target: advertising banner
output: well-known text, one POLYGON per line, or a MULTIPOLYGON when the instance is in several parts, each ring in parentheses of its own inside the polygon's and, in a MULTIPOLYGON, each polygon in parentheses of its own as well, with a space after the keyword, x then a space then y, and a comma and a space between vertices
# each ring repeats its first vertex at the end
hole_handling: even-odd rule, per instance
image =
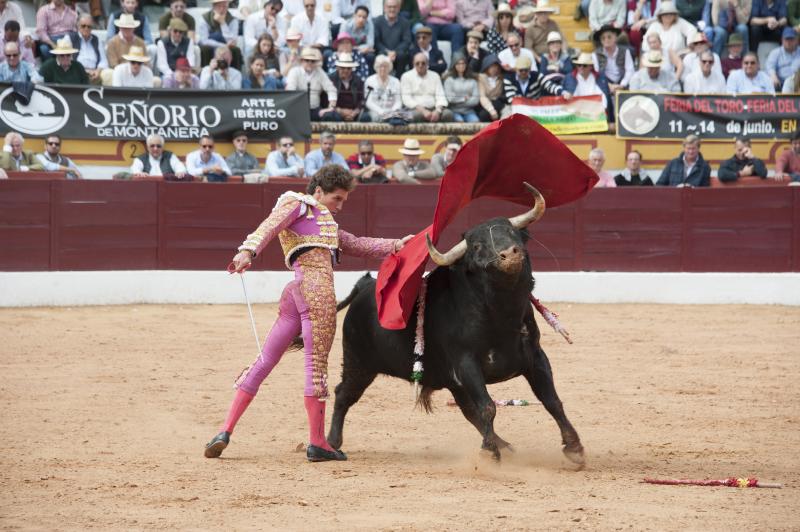
POLYGON ((40 137, 55 133, 67 138, 84 139, 142 139, 153 133, 159 134, 168 140, 195 140, 206 133, 219 138, 230 137, 233 132, 240 129, 257 138, 275 138, 286 135, 296 139, 309 137, 311 133, 307 93, 296 91, 221 91, 115 88, 95 86, 53 85, 34 85, 32 93, 20 95, 8 84, 0 84, 0 133, 16 131, 28 136, 40 137))
POLYGON ((772 139, 788 137, 797 128, 800 121, 800 94, 777 95, 761 94, 730 96, 732 95, 696 95, 671 93, 618 92, 617 97, 617 137, 622 138, 654 138, 681 139, 692 133, 706 139, 728 139, 738 136, 745 136, 751 139, 772 139))
POLYGON ((535 120, 553 134, 558 135, 564 135, 597 132, 604 132, 608 130, 606 114, 601 95, 572 97, 569 101, 559 97, 547 96, 534 100, 516 96, 512 100, 512 112, 522 114, 535 120))

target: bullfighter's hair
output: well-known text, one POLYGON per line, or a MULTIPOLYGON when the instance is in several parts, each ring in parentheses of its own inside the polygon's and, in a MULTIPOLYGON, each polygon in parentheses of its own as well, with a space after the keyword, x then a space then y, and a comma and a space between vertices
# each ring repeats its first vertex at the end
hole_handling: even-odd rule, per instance
POLYGON ((340 166, 335 164, 329 164, 320 168, 317 172, 311 179, 307 187, 307 194, 313 194, 318 185, 324 193, 329 193, 339 189, 350 191, 354 188, 355 184, 354 177, 346 170, 340 166))

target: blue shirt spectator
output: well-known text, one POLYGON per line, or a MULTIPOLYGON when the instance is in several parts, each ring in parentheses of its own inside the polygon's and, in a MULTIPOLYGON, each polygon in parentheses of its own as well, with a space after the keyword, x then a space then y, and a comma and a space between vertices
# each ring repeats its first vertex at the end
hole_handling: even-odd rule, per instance
POLYGON ((775 89, 772 81, 768 75, 759 69, 757 55, 753 52, 749 52, 743 57, 742 64, 742 69, 732 70, 727 81, 727 92, 734 95, 738 94, 765 93, 775 94, 775 89))
POLYGON ((279 140, 278 150, 272 151, 267 157, 265 167, 265 173, 270 177, 297 177, 302 178, 305 174, 304 161, 294 151, 294 143, 291 137, 281 137, 279 140))
POLYGON ((308 153, 305 158, 305 173, 308 178, 312 178, 322 166, 329 164, 336 164, 349 171, 349 167, 344 157, 334 151, 335 143, 335 135, 328 131, 323 131, 320 135, 320 149, 314 150, 308 153))
POLYGON ((18 82, 28 82, 39 83, 43 81, 42 77, 31 63, 20 60, 19 49, 16 43, 10 42, 5 45, 4 52, 7 60, 0 64, 0 81, 9 83, 18 82))
POLYGON ((776 85, 781 86, 786 79, 794 74, 800 67, 800 48, 798 48, 798 36, 797 32, 794 28, 788 27, 782 31, 782 46, 771 51, 766 60, 766 70, 776 85))
POLYGON ((201 149, 190 152, 186 156, 186 164, 187 170, 194 178, 205 180, 209 182, 222 182, 227 181, 227 177, 231 175, 230 169, 224 158, 214 151, 214 140, 209 136, 205 135, 200 138, 200 145, 201 149))
POLYGON ((788 13, 786 0, 776 0, 770 5, 767 0, 753 0, 752 6, 751 17, 761 18, 774 17, 778 20, 786 18, 788 13))

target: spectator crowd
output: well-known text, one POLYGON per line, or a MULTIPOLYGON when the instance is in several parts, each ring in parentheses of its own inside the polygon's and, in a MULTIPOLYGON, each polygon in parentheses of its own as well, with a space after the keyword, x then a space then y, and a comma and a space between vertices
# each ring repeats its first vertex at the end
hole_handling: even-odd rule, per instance
POLYGON ((614 116, 614 94, 620 90, 632 90, 732 94, 761 93, 800 93, 799 0, 582 0, 575 17, 587 16, 595 51, 582 54, 570 48, 547 0, 517 0, 511 5, 490 0, 384 0, 381 14, 371 13, 369 0, 267 0, 261 6, 259 0, 212 0, 206 9, 187 6, 187 0, 152 1, 144 14, 137 0, 120 0, 116 10, 104 15, 101 1, 73 4, 61 0, 39 1, 34 24, 24 21, 21 8, 10 0, 0 0, 3 55, 0 59, 0 82, 99 84, 120 87, 160 87, 211 90, 301 90, 309 93, 312 120, 401 124, 412 122, 487 122, 509 115, 513 97, 602 95, 610 121, 614 116), (75 6, 88 6, 87 12, 79 12, 75 6))

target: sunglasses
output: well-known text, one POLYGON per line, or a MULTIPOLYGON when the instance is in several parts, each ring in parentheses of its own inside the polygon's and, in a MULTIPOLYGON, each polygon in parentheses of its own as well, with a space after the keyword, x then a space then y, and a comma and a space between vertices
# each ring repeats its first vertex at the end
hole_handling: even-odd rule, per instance
POLYGON ((754 61, 744 61, 743 64, 746 65, 751 65, 758 64, 754 61))
POLYGON ((160 144, 152 144, 148 146, 151 148, 161 148, 164 146, 160 144))
POLYGON ((53 146, 60 146, 61 143, 59 142, 52 142, 48 141, 47 144, 53 146))
POLYGON ((81 28, 92 28, 92 25, 88 24, 82 24, 78 26, 81 28))
POLYGON ((5 56, 10 58, 11 57, 17 57, 21 54, 17 53, 5 53, 5 56))
POLYGON ((213 149, 214 145, 212 144, 205 144, 200 146, 202 147, 200 148, 205 149, 213 149))
POLYGON ((428 63, 424 61, 413 62, 414 65, 427 65, 428 63))
POLYGON ((701 60, 701 63, 704 64, 712 64, 715 62, 712 60, 701 60))
POLYGON ((366 152, 360 152, 360 155, 365 156, 372 156, 374 152, 370 151, 366 152))
POLYGON ((508 44, 509 48, 519 48, 520 46, 519 42, 514 44, 508 44))

